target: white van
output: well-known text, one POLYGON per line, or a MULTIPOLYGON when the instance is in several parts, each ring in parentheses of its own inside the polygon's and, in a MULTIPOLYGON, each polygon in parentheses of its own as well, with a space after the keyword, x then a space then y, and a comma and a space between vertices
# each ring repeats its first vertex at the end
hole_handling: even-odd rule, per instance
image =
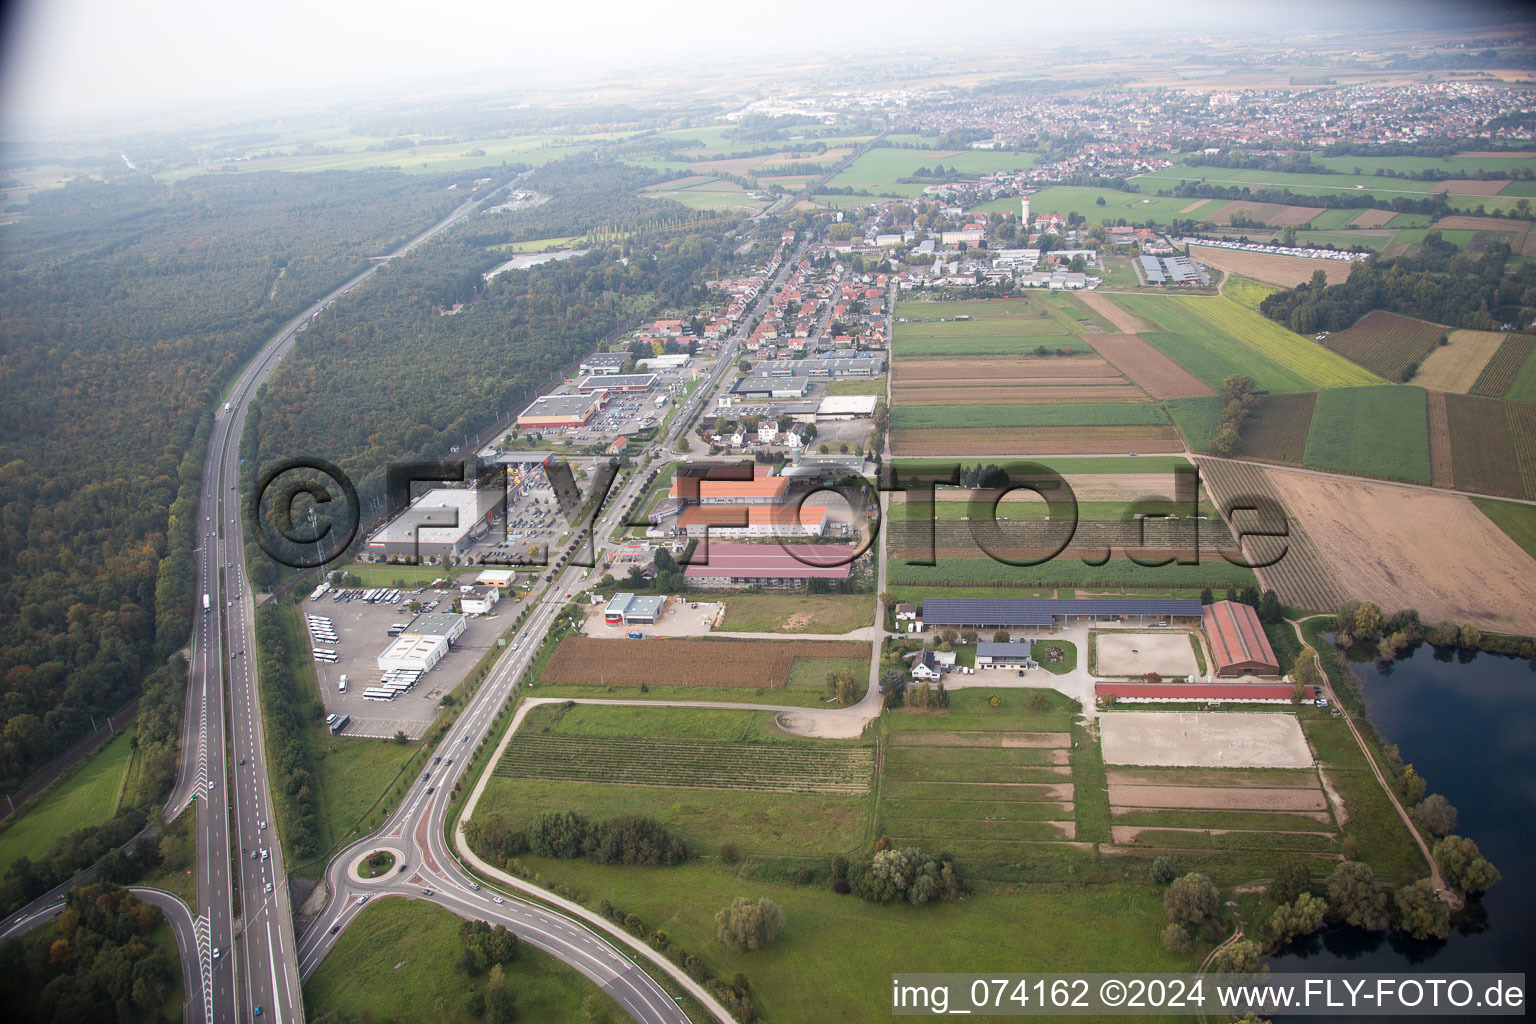
MULTIPOLYGON (((340 693, 345 693, 347 689, 347 682, 348 678, 346 674, 341 674, 339 681, 338 689, 340 693)), ((334 714, 331 719, 334 719, 334 714)))

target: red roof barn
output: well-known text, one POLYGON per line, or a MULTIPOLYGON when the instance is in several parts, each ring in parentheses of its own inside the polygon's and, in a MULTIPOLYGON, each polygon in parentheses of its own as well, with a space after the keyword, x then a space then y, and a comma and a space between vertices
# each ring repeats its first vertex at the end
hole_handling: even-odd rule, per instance
POLYGON ((1223 600, 1207 605, 1202 612, 1203 625, 1212 650, 1216 675, 1220 677, 1240 676, 1245 674, 1264 675, 1278 675, 1280 670, 1277 659, 1254 609, 1249 605, 1223 600))

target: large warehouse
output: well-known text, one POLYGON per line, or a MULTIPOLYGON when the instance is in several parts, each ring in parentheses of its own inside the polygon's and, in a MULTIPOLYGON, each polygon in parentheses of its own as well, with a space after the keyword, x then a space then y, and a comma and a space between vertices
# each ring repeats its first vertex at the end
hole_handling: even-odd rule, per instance
POLYGON ((455 640, 464 632, 467 626, 467 617, 462 614, 446 612, 425 612, 417 615, 400 634, 401 638, 410 637, 441 637, 451 644, 455 640))
POLYGON ((1280 671, 1278 661, 1255 610, 1249 605, 1223 600, 1204 607, 1203 622, 1215 665, 1215 673, 1219 678, 1246 675, 1278 675, 1280 671))
POLYGON ((410 636, 400 635, 376 659, 377 666, 381 671, 406 670, 425 672, 433 668, 448 651, 450 646, 447 640, 440 636, 410 636))
POLYGON ((829 561, 850 559, 858 549, 851 545, 819 545, 788 548, 774 544, 710 544, 707 550, 707 564, 688 565, 683 573, 688 585, 702 587, 736 587, 757 586, 773 589, 803 589, 812 578, 846 582, 850 574, 851 560, 839 565, 826 565, 829 561))
POLYGON ((588 423, 601 407, 604 395, 600 392, 595 394, 547 395, 536 398, 517 418, 517 426, 521 429, 551 429, 580 427, 588 423))
POLYGON ((652 373, 642 374, 596 374, 583 379, 578 385, 578 391, 584 394, 591 394, 607 391, 630 392, 647 392, 653 387, 656 380, 656 374, 652 373))
POLYGON ((1075 623, 1118 622, 1133 624, 1171 623, 1176 620, 1188 620, 1190 625, 1202 615, 1202 604, 1193 599, 975 599, 930 598, 924 601, 922 620, 925 627, 991 629, 1017 627, 1052 629, 1075 623))
POLYGON ((829 522, 828 507, 822 506, 758 505, 740 506, 698 505, 686 508, 674 527, 676 532, 690 537, 751 538, 786 537, 820 537, 826 534, 829 522))
POLYGON ((505 491, 483 489, 438 488, 428 491, 416 499, 409 508, 372 535, 366 543, 370 553, 426 557, 462 556, 489 527, 493 513, 504 504, 505 491))

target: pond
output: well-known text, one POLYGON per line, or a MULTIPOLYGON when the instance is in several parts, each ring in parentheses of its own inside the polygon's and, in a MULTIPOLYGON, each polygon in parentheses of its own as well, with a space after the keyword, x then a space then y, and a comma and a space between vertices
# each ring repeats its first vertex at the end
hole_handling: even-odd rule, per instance
POLYGON ((1372 934, 1346 927, 1334 927, 1295 943, 1271 962, 1275 971, 1407 972, 1428 969, 1439 971, 1525 971, 1536 953, 1536 880, 1532 875, 1531 822, 1536 816, 1536 675, 1527 659, 1422 645, 1385 667, 1369 660, 1356 664, 1370 721, 1386 742, 1395 743, 1428 783, 1429 791, 1444 794, 1460 812, 1456 833, 1473 839, 1504 876, 1481 903, 1473 902, 1455 922, 1448 940, 1419 942, 1401 935, 1372 934))

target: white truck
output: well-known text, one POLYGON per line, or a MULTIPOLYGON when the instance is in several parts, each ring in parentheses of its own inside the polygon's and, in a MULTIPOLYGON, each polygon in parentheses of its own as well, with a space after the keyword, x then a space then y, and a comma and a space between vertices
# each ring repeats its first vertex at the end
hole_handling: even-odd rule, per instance
POLYGON ((203 593, 203 607, 206 613, 211 607, 210 595, 207 593, 203 593))

